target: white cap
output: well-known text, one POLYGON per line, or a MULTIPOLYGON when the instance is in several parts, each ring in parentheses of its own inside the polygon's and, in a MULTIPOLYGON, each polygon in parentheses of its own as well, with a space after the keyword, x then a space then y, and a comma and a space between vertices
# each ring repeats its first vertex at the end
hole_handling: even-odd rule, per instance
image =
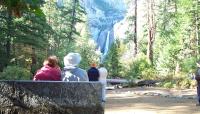
POLYGON ((81 57, 79 53, 75 53, 71 52, 72 53, 68 53, 68 55, 64 57, 64 63, 65 67, 70 66, 74 67, 75 66, 76 66, 80 63, 81 59, 81 57))

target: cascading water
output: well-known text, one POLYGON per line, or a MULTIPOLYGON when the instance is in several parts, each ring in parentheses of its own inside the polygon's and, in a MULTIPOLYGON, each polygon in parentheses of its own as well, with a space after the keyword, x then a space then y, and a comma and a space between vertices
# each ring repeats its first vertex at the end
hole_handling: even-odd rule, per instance
MULTIPOLYGON (((81 4, 85 9, 87 14, 89 26, 91 33, 92 37, 97 44, 97 49, 100 49, 101 53, 102 53, 101 58, 101 63, 104 60, 109 50, 109 49, 115 38, 114 39, 114 34, 115 34, 113 29, 115 24, 122 20, 124 18, 126 11, 126 7, 124 1, 125 0, 79 0, 81 4)), ((61 8, 63 4, 63 0, 57 0, 57 5, 61 8)))
POLYGON ((114 34, 115 34, 113 29, 114 25, 123 19, 125 15, 126 11, 126 7, 124 1, 125 0, 81 0, 80 2, 85 9, 87 13, 88 21, 92 37, 97 44, 97 48, 100 49, 101 53, 102 53, 101 58, 101 63, 104 60, 109 50, 109 49, 115 38, 114 39, 114 34))
POLYGON ((101 64, 105 58, 107 53, 108 53, 110 40, 110 31, 108 31, 107 34, 105 45, 104 48, 105 46, 104 51, 104 52, 101 56, 101 64))
POLYGON ((107 53, 108 51, 109 45, 110 35, 110 31, 108 31, 106 40, 105 51, 103 52, 107 53))
POLYGON ((63 0, 57 0, 57 6, 59 7, 63 7, 64 3, 63 5, 63 0))

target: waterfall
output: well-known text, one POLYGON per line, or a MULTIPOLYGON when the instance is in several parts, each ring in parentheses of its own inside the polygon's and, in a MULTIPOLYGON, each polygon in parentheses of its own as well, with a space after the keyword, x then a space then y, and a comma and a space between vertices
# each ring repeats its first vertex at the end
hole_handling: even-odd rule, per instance
POLYGON ((110 31, 108 31, 106 41, 104 54, 107 54, 108 52, 110 39, 110 31))
POLYGON ((124 0, 81 0, 81 4, 85 9, 85 10, 87 13, 88 22, 89 28, 91 32, 91 35, 94 40, 97 44, 97 45, 101 52, 101 61, 102 63, 104 59, 105 61, 105 58, 108 52, 110 47, 114 41, 115 40, 114 36, 114 25, 123 19, 124 19, 125 14, 126 12, 126 8, 124 0))
POLYGON ((102 54, 101 59, 101 64, 105 58, 107 54, 109 49, 110 39, 110 31, 108 31, 107 34, 106 40, 104 53, 102 54))
POLYGON ((63 0, 57 0, 57 6, 59 7, 63 7, 64 5, 63 0))

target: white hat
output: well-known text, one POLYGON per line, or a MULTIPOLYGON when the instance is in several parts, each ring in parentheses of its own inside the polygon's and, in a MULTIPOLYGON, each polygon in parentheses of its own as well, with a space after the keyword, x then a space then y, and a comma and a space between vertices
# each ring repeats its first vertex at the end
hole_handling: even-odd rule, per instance
POLYGON ((72 66, 72 67, 76 66, 80 63, 81 59, 81 57, 79 53, 74 53, 70 52, 72 53, 68 53, 68 55, 64 57, 64 63, 65 67, 68 66, 72 66))

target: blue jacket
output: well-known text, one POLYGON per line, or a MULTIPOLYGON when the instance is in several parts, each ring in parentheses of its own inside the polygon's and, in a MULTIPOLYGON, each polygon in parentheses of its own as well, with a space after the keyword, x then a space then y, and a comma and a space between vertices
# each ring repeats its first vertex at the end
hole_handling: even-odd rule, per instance
POLYGON ((62 78, 62 81, 89 81, 86 71, 80 68, 76 67, 64 67, 64 69, 63 69, 61 74, 62 78))

